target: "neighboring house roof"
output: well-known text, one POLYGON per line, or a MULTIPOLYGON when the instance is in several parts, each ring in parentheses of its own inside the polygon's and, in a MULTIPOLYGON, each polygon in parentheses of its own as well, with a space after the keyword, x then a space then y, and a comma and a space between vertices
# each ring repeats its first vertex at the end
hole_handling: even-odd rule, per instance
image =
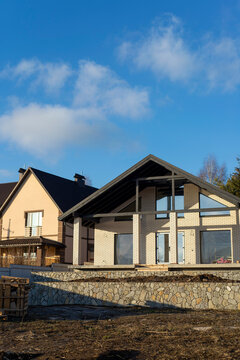
MULTIPOLYGON (((225 191, 185 171, 166 162, 155 156, 150 154, 113 180, 79 203, 67 211, 58 218, 61 220, 68 220, 72 217, 74 213, 78 213, 79 216, 87 214, 102 213, 109 212, 125 201, 136 193, 136 185, 135 180, 138 178, 150 176, 162 176, 172 174, 172 172, 185 178, 187 182, 192 183, 238 206, 239 208, 240 198, 225 191)), ((146 183, 140 186, 140 190, 146 187, 146 183)))
POLYGON ((63 212, 64 212, 75 205, 80 201, 81 201, 93 193, 98 189, 91 186, 79 184, 78 182, 61 177, 45 172, 38 170, 34 168, 30 168, 50 195, 61 210, 63 212))
POLYGON ((5 207, 11 200, 14 195, 22 185, 29 174, 32 173, 37 179, 45 190, 55 203, 58 208, 63 212, 67 210, 72 207, 97 190, 95 187, 90 186, 83 184, 79 184, 78 182, 71 180, 55 175, 33 168, 29 167, 25 172, 21 180, 12 187, 12 191, 8 193, 9 196, 5 197, 0 209, 2 212, 5 207))
POLYGON ((40 237, 22 238, 10 239, 6 240, 2 240, 0 243, 0 248, 19 247, 30 245, 33 246, 50 245, 52 246, 65 248, 66 246, 60 242, 45 238, 44 239, 41 235, 40 237))
POLYGON ((8 183, 1 183, 0 186, 0 208, 2 205, 8 197, 10 193, 11 193, 15 186, 16 186, 17 182, 12 182, 8 183))

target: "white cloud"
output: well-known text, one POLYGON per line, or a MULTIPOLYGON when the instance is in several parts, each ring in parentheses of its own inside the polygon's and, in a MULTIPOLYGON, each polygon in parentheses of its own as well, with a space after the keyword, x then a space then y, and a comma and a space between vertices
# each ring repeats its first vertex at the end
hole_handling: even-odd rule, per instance
POLYGON ((6 140, 35 155, 42 156, 52 152, 55 154, 63 147, 70 144, 73 145, 77 144, 85 147, 90 141, 94 144, 104 138, 104 127, 110 126, 108 123, 96 109, 91 108, 72 109, 58 105, 53 106, 49 105, 30 104, 24 107, 18 107, 8 114, 2 115, 0 119, 1 134, 0 136, 1 140, 6 140))
POLYGON ((173 82, 177 81, 196 86, 203 87, 208 90, 220 89, 222 91, 234 91, 240 84, 240 38, 235 39, 231 38, 221 37, 218 39, 210 39, 209 36, 198 39, 193 39, 191 44, 184 35, 180 20, 173 16, 169 16, 167 22, 160 21, 151 28, 149 32, 138 40, 134 41, 123 41, 118 50, 118 56, 120 61, 126 61, 130 60, 138 70, 150 70, 159 79, 166 78, 173 82), (192 43, 199 44, 193 48, 192 43))
POLYGON ((232 91, 236 89, 240 84, 240 39, 236 40, 229 38, 223 38, 216 41, 208 40, 202 49, 201 54, 202 61, 204 65, 204 69, 209 85, 209 89, 221 88, 225 91, 232 91))
POLYGON ((130 58, 138 69, 149 69, 159 78, 166 77, 173 81, 185 81, 192 77, 195 70, 195 55, 184 42, 181 25, 177 18, 171 16, 167 24, 158 23, 156 26, 152 27, 149 33, 137 42, 123 42, 118 50, 119 59, 123 61, 130 58))
POLYGON ((100 109, 105 113, 112 114, 125 117, 136 118, 144 116, 147 113, 149 104, 149 98, 147 90, 135 87, 131 87, 126 81, 119 79, 117 75, 107 67, 102 66, 93 62, 87 61, 80 61, 78 78, 76 84, 74 102, 75 106, 93 106, 100 109))
POLYGON ((43 85, 48 91, 59 89, 71 73, 76 75, 75 83, 69 91, 72 97, 68 106, 33 103, 23 105, 18 97, 11 96, 8 101, 12 110, 0 116, 0 141, 7 141, 32 154, 42 157, 49 153, 54 157, 60 150, 69 145, 88 146, 102 146, 112 148, 120 147, 122 136, 128 136, 122 134, 120 118, 135 119, 147 114, 149 106, 148 90, 130 86, 126 81, 121 79, 110 69, 90 61, 80 61, 78 71, 74 71, 65 64, 45 64, 36 60, 23 60, 17 66, 5 68, 0 75, 7 78, 12 77, 23 81, 30 78, 34 85, 43 85))
POLYGON ((70 67, 66 64, 62 63, 51 63, 49 62, 45 63, 41 62, 37 59, 33 59, 29 60, 23 60, 19 62, 16 66, 8 66, 0 72, 1 77, 17 79, 20 81, 23 81, 30 78, 33 86, 41 86, 48 92, 55 92, 62 88, 65 84, 68 78, 72 75, 72 71, 70 67))

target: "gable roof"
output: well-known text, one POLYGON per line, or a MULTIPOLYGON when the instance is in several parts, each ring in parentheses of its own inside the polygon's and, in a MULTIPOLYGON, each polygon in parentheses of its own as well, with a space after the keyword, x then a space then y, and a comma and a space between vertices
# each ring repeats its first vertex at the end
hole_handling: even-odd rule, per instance
POLYGON ((79 184, 78 182, 71 180, 55 175, 30 167, 25 171, 25 172, 22 178, 18 183, 14 183, 15 185, 12 189, 11 193, 7 194, 9 195, 1 205, 1 212, 12 198, 24 182, 28 175, 31 173, 35 176, 50 197, 55 203, 58 208, 63 212, 67 211, 68 209, 72 207, 97 190, 95 187, 90 186, 83 184, 79 184))
MULTIPOLYGON (((110 208, 114 209, 118 204, 122 203, 136 193, 136 185, 134 180, 141 177, 154 176, 161 176, 174 174, 182 176, 186 179, 185 183, 187 182, 192 183, 216 195, 217 195, 239 207, 240 203, 240 198, 225 191, 181 169, 166 162, 155 156, 150 154, 104 186, 88 197, 67 211, 58 218, 61 220, 67 220, 71 218, 75 212, 80 214, 80 215, 97 213, 102 213, 111 211, 110 208)), ((142 185, 142 189, 146 187, 146 185, 142 185)))
POLYGON ((12 182, 8 183, 1 183, 0 186, 0 208, 2 205, 5 201, 14 188, 16 186, 17 182, 12 182))

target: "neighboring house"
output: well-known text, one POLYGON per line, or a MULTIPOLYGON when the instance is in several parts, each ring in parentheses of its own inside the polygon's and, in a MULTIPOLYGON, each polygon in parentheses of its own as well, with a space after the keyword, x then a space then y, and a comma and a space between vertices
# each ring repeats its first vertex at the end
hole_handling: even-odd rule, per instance
POLYGON ((202 264, 233 262, 240 260, 240 239, 239 212, 240 198, 218 188, 152 155, 149 155, 109 183, 60 216, 60 220, 74 223, 73 258, 74 264, 81 264, 81 253, 84 243, 82 235, 83 226, 94 226, 94 265, 143 264, 162 264, 167 263, 178 264, 202 264))
MULTIPOLYGON (((61 214, 74 205, 96 191, 96 188, 85 185, 85 179, 82 175, 75 174, 75 181, 70 180, 51 174, 30 167, 26 170, 22 169, 19 170, 20 175, 18 183, 0 184, 0 197, 1 205, 0 210, 1 214, 0 223, 0 266, 7 266, 12 263, 17 264, 24 264, 46 266, 56 262, 72 263, 72 246, 73 230, 71 224, 65 224, 57 219, 61 214)), ((84 238, 84 251, 82 255, 81 261, 93 261, 93 232, 85 227, 83 236, 84 238)))

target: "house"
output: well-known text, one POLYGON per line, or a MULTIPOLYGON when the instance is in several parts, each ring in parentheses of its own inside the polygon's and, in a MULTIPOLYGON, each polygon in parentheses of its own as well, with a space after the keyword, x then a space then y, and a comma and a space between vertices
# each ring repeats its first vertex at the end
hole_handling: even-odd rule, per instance
POLYGON ((155 264, 208 264, 234 262, 240 261, 240 239, 239 212, 240 198, 204 181, 199 178, 152 155, 149 155, 103 187, 60 216, 60 220, 74 224, 73 257, 73 264, 82 264, 81 255, 83 249, 83 226, 94 228, 94 265, 155 264))
MULTIPOLYGON (((72 248, 73 228, 71 224, 65 224, 57 219, 65 211, 97 190, 96 188, 86 185, 84 176, 75 173, 74 181, 70 180, 30 167, 26 170, 22 169, 19 170, 19 181, 16 183, 0 184, 0 266, 8 266, 12 263, 45 266, 58 262, 72 263, 72 248)), ((83 236, 85 243, 81 261, 93 261, 93 230, 84 227, 83 236)))

